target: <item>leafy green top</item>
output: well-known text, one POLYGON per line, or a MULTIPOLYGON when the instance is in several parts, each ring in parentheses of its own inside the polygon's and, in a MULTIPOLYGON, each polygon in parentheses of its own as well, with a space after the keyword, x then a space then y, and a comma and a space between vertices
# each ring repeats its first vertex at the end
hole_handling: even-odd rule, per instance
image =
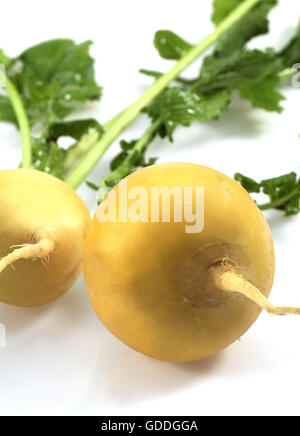
MULTIPOLYGON (((234 89, 238 91, 240 96, 248 101, 255 107, 279 113, 283 110, 281 103, 284 97, 278 90, 281 82, 280 73, 291 65, 300 55, 300 36, 299 32, 280 54, 271 49, 261 50, 250 50, 245 46, 252 38, 267 33, 269 28, 268 16, 273 7, 277 5, 277 0, 263 0, 252 9, 240 20, 232 26, 218 41, 212 54, 205 58, 198 77, 191 79, 181 77, 175 78, 174 85, 166 89, 151 103, 143 111, 152 119, 152 124, 145 134, 151 133, 143 147, 143 158, 137 163, 136 156, 143 137, 138 141, 121 142, 122 151, 112 162, 111 173, 101 181, 100 186, 100 201, 105 197, 104 187, 106 192, 118 183, 120 179, 136 169, 144 166, 150 163, 144 157, 146 150, 156 136, 167 137, 173 142, 173 135, 177 126, 189 126, 194 122, 201 122, 211 119, 218 119, 229 107, 234 89)), ((184 56, 192 49, 193 45, 170 30, 160 30, 155 34, 154 45, 162 58, 170 60, 178 60, 184 56)), ((243 0, 213 0, 213 22, 218 26, 243 0)), ((266 188, 265 182, 258 183, 241 175, 244 186, 255 187, 254 193, 261 190, 270 195, 271 205, 278 195, 278 186, 276 192, 266 188)), ((143 69, 141 72, 158 80, 164 74, 157 71, 143 69)), ((293 206, 288 202, 286 214, 290 214, 293 206)), ((282 184, 280 194, 285 192, 282 184)))
MULTIPOLYGON (((39 44, 30 48, 12 60, 0 49, 0 62, 6 66, 6 74, 18 92, 23 102, 32 130, 38 129, 41 133, 40 137, 33 136, 32 141, 32 167, 52 174, 62 178, 70 168, 70 156, 75 156, 74 149, 78 144, 82 147, 81 139, 90 133, 95 142, 104 131, 95 120, 84 120, 64 123, 60 122, 71 114, 82 104, 97 100, 101 97, 101 89, 95 81, 94 61, 89 53, 92 42, 88 41, 80 44, 68 39, 56 39, 39 44), (68 152, 59 146, 59 137, 72 137, 75 141, 68 152), (97 137, 95 131, 99 132, 97 137)), ((15 114, 9 97, 0 93, 0 121, 10 122, 18 126, 15 114)), ((81 157, 82 153, 76 153, 77 159, 81 157)), ((73 164, 77 163, 73 158, 73 164)))
MULTIPOLYGON (((132 141, 121 141, 121 151, 111 163, 111 173, 101 181, 99 187, 89 183, 92 188, 100 189, 99 197, 101 201, 110 189, 121 179, 137 169, 154 163, 156 158, 146 159, 145 152, 156 136, 167 137, 173 142, 174 131, 179 126, 189 127, 191 123, 217 119, 228 109, 234 91, 257 107, 270 111, 281 112, 283 96, 278 90, 282 71, 290 67, 300 59, 300 31, 279 54, 272 49, 260 50, 249 50, 246 45, 251 39, 268 31, 268 16, 273 7, 277 4, 277 0, 261 0, 251 9, 249 0, 247 8, 239 8, 240 14, 233 15, 224 28, 222 36, 214 32, 216 44, 213 53, 205 58, 198 76, 191 79, 169 75, 170 81, 161 81, 157 84, 160 93, 154 100, 146 99, 149 103, 143 110, 151 120, 150 126, 140 139, 132 141), (166 89, 160 84, 170 83, 171 77, 174 81, 166 89)), ((41 136, 32 138, 33 167, 63 178, 88 151, 97 157, 99 153, 94 153, 94 145, 100 149, 104 128, 94 120, 63 121, 81 105, 101 98, 101 89, 95 81, 94 62, 89 53, 91 41, 77 44, 67 39, 58 39, 39 44, 27 50, 16 58, 11 59, 0 49, 0 63, 4 64, 7 71, 9 96, 19 94, 18 107, 24 116, 24 106, 32 129, 40 128, 41 136), (59 146, 62 137, 72 138, 72 144, 66 149, 59 146)), ((263 192, 270 197, 270 202, 261 209, 280 208, 288 215, 299 212, 299 181, 294 173, 287 175, 258 183, 240 174, 235 177, 251 192, 263 192)), ((181 71, 196 54, 204 51, 203 42, 195 46, 169 30, 161 30, 155 34, 154 44, 162 58, 181 62, 181 71)), ((213 22, 218 26, 244 0, 213 0, 213 22)), ((0 119, 17 125, 21 123, 18 111, 14 111, 10 100, 5 93, 0 93, 0 119)), ((143 73, 159 79, 162 73, 143 69, 143 73)), ((116 137, 111 134, 102 139, 105 146, 116 137)), ((105 129, 114 128, 114 121, 105 129)), ((29 129, 27 124, 27 134, 30 143, 29 129)), ((137 113, 142 109, 138 106, 137 113)))
POLYGON ((25 51, 18 57, 11 61, 7 69, 8 76, 16 86, 24 101, 26 109, 32 125, 37 122, 41 122, 45 125, 63 119, 74 111, 80 103, 96 100, 101 97, 101 89, 94 80, 94 61, 89 54, 89 50, 92 43, 88 41, 81 44, 76 44, 70 40, 57 39, 39 44, 25 51))

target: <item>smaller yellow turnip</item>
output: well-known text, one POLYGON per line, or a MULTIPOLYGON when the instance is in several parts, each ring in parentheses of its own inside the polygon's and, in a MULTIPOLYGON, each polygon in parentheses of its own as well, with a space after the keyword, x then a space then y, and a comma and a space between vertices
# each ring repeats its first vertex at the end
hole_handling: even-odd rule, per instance
POLYGON ((49 303, 64 294, 71 286, 82 271, 82 251, 84 240, 90 224, 90 217, 88 209, 79 197, 68 185, 54 177, 38 171, 29 169, 18 169, 0 172, 0 302, 18 306, 35 306, 49 303))

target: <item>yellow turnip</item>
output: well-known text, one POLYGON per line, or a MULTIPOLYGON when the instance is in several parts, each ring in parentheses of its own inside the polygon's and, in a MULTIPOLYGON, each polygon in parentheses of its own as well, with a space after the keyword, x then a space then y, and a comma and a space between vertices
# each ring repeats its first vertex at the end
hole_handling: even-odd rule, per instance
POLYGON ((48 303, 58 298, 68 290, 82 271, 82 247, 90 222, 90 216, 87 208, 84 203, 68 185, 54 177, 38 171, 27 169, 0 171, 0 302, 18 306, 34 306, 48 303))
POLYGON ((84 252, 84 269, 86 285, 93 306, 98 316, 112 333, 129 346, 138 351, 156 359, 179 362, 197 360, 207 357, 228 346, 242 336, 255 321, 263 308, 274 314, 300 313, 298 309, 274 307, 268 299, 273 283, 275 265, 272 235, 264 216, 247 192, 237 183, 223 174, 202 166, 190 164, 164 164, 154 166, 135 172, 126 179, 126 191, 128 196, 124 202, 124 182, 118 185, 109 195, 96 214, 86 240, 84 252), (175 193, 191 194, 190 203, 194 204, 194 210, 204 218, 203 226, 194 231, 184 210, 189 204, 189 200, 175 201, 175 193), (159 220, 153 220, 153 192, 166 192, 166 188, 172 191, 169 223, 161 195, 159 205, 159 220), (197 209, 197 192, 204 193, 203 209, 197 209), (107 211, 114 203, 117 209, 108 218, 107 211), (137 217, 132 219, 135 210, 137 217))

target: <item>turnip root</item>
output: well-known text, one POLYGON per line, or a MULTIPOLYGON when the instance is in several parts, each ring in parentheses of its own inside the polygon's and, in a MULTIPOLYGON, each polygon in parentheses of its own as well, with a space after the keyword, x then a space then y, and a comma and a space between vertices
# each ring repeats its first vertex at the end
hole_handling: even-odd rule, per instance
POLYGON ((72 285, 82 270, 82 249, 84 240, 90 224, 90 216, 87 208, 84 203, 68 185, 52 176, 38 171, 27 169, 0 171, 0 302, 18 306, 35 306, 51 302, 65 293, 72 285))
POLYGON ((84 271, 87 288, 93 306, 98 316, 112 333, 132 348, 148 356, 161 360, 180 362, 198 360, 209 356, 230 345, 244 334, 256 320, 263 308, 272 314, 283 315, 293 313, 300 313, 299 309, 273 306, 268 299, 273 283, 275 265, 272 235, 264 216, 247 192, 236 182, 224 175, 206 167, 190 164, 165 164, 154 166, 135 172, 126 179, 129 196, 127 203, 129 217, 131 208, 138 209, 135 202, 139 201, 139 208, 149 211, 148 220, 134 222, 119 217, 124 213, 124 200, 119 202, 123 188, 120 184, 109 194, 106 205, 101 204, 102 213, 110 202, 116 201, 116 220, 99 220, 99 210, 88 233, 84 251, 84 271), (183 194, 185 188, 193 188, 192 202, 195 206, 197 186, 204 188, 204 227, 200 233, 186 233, 187 222, 185 217, 181 222, 174 221, 175 199, 171 200, 171 222, 162 222, 162 200, 160 199, 160 222, 151 222, 150 201, 153 187, 179 188, 183 194), (140 187, 146 190, 147 210, 137 194, 140 187))

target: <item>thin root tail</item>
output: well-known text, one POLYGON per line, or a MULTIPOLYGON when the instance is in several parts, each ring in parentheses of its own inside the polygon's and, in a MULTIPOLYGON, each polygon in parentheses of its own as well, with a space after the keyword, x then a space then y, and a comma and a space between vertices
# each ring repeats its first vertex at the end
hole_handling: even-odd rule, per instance
POLYGON ((213 274, 215 283, 219 290, 226 292, 235 292, 239 293, 243 295, 258 305, 262 309, 266 310, 268 313, 279 316, 294 315, 300 315, 300 308, 290 307, 278 307, 273 305, 262 293, 262 292, 246 280, 241 276, 232 271, 225 271, 214 267, 213 274))
POLYGON ((41 239, 35 244, 25 244, 16 249, 5 257, 0 260, 0 273, 2 273, 9 265, 13 265, 16 261, 21 260, 36 259, 38 258, 42 260, 51 254, 54 250, 55 245, 53 241, 46 237, 41 239))

